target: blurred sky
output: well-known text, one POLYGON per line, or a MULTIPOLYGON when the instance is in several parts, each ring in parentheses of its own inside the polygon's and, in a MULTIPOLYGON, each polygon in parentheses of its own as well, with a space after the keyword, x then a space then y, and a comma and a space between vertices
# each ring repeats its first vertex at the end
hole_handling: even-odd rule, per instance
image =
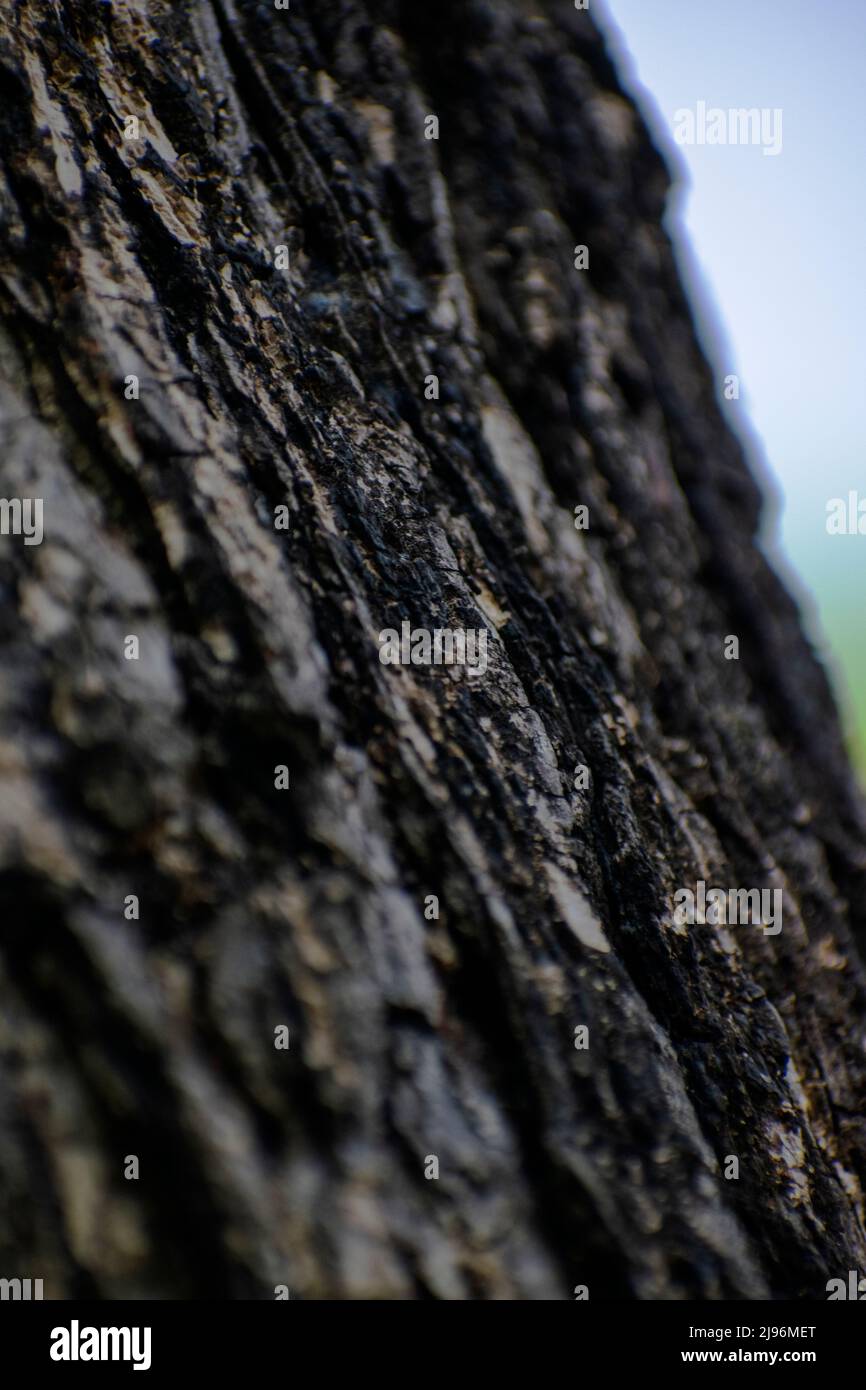
POLYGON ((724 408, 743 413, 758 435, 780 510, 776 527, 771 510, 764 545, 773 554, 774 533, 787 564, 799 578, 797 593, 816 646, 834 675, 861 768, 866 772, 866 536, 828 536, 826 503, 855 489, 866 495, 866 0, 662 0, 591 0, 590 9, 614 40, 623 79, 638 97, 667 154, 688 178, 675 209, 690 242, 695 282, 717 344, 709 349, 721 375, 738 373, 742 398, 724 408), (782 151, 767 157, 759 146, 674 144, 674 112, 696 107, 699 100, 720 108, 782 108, 782 151))

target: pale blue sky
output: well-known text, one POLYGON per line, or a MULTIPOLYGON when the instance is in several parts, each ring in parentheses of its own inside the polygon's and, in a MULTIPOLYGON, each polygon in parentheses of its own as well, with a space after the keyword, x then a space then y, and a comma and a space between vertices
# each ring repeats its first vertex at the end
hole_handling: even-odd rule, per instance
POLYGON ((826 535, 826 500, 857 488, 866 497, 866 79, 866 0, 728 0, 723 4, 700 0, 591 0, 591 9, 611 34, 619 33, 620 70, 630 86, 644 88, 643 104, 666 152, 689 180, 676 208, 690 241, 717 343, 712 353, 721 371, 739 374, 742 399, 725 407, 743 413, 759 436, 782 508, 779 524, 784 552, 813 595, 836 665, 842 665, 862 727, 866 727, 866 658, 863 640, 866 591, 866 537, 826 535), (701 102, 720 108, 782 108, 783 151, 776 157, 765 156, 759 146, 677 146, 673 141, 674 112, 701 102))

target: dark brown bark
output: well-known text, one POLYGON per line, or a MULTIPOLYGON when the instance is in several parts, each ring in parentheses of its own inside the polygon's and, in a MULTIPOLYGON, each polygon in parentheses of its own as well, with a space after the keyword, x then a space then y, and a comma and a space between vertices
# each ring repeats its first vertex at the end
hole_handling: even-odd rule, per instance
POLYGON ((568 1299, 584 1284, 592 1298, 824 1298, 826 1280, 863 1266, 864 1084, 864 821, 829 690, 789 598, 757 546, 762 497, 719 405, 662 220, 670 178, 609 60, 593 19, 564 0, 328 0, 110 3, 7 6, 0 17, 0 436, 3 497, 44 498, 45 541, 0 536, 3 654, 0 670, 0 1069, 0 1276, 43 1277, 48 1297, 272 1298, 278 1284, 300 1298, 568 1299), (380 664, 377 634, 402 622, 490 631, 486 675, 380 664), (697 882, 782 889, 784 929, 674 927, 672 894, 697 882), (574 245, 590 247, 590 270, 574 269, 574 245), (574 506, 590 507, 590 531, 574 529, 574 506), (124 140, 125 117, 139 118, 141 139, 124 140), (590 768, 590 787, 574 790, 575 765, 590 768))

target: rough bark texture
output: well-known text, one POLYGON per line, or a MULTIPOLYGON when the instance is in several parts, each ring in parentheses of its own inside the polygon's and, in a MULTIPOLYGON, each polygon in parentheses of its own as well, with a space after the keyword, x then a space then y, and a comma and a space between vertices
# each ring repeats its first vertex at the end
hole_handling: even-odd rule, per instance
POLYGON ((825 1298, 825 1281, 866 1265, 862 1184, 866 1170, 864 974, 856 943, 866 918, 864 823, 829 689, 787 595, 755 544, 762 498, 721 410, 661 220, 670 176, 618 80, 592 18, 564 0, 292 0, 290 12, 239 0, 9 1, 0 14, 0 430, 3 496, 44 498, 44 544, 0 536, 0 908, 0 1276, 42 1277, 51 1297, 273 1298, 278 1283, 300 1298, 570 1299, 579 1283, 595 1298, 825 1298), (697 882, 783 889, 783 932, 673 925, 672 893, 697 882), (401 624, 489 629, 487 674, 379 664, 377 634, 401 624), (590 531, 574 529, 575 505, 590 506, 590 531), (575 244, 590 247, 590 270, 573 268, 575 244), (724 660, 726 635, 739 635, 740 661, 724 660), (125 636, 139 636, 140 660, 124 659, 125 636), (590 787, 574 790, 575 765, 590 767, 590 787), (725 1155, 739 1157, 739 1180, 724 1180, 725 1155), (426 115, 439 116, 440 140, 425 140, 426 115))

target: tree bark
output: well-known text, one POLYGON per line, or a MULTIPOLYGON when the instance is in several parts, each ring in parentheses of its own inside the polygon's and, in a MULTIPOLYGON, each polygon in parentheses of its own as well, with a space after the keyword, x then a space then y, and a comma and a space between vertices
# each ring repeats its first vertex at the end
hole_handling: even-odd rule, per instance
POLYGON ((829 686, 758 540, 762 499, 699 342, 663 217, 671 177, 614 69, 593 17, 562 0, 293 0, 287 13, 262 0, 59 0, 0 12, 0 430, 3 497, 44 500, 44 542, 0 535, 3 653, 0 675, 0 1178, 0 1276, 43 1277, 46 1298, 264 1298, 508 1299, 633 1298, 826 1298, 825 1281, 865 1267, 864 1181, 866 825, 829 686), (698 883, 782 890, 783 928, 676 924, 674 893, 698 883), (485 631, 488 669, 381 664, 379 635, 402 625, 485 631))

